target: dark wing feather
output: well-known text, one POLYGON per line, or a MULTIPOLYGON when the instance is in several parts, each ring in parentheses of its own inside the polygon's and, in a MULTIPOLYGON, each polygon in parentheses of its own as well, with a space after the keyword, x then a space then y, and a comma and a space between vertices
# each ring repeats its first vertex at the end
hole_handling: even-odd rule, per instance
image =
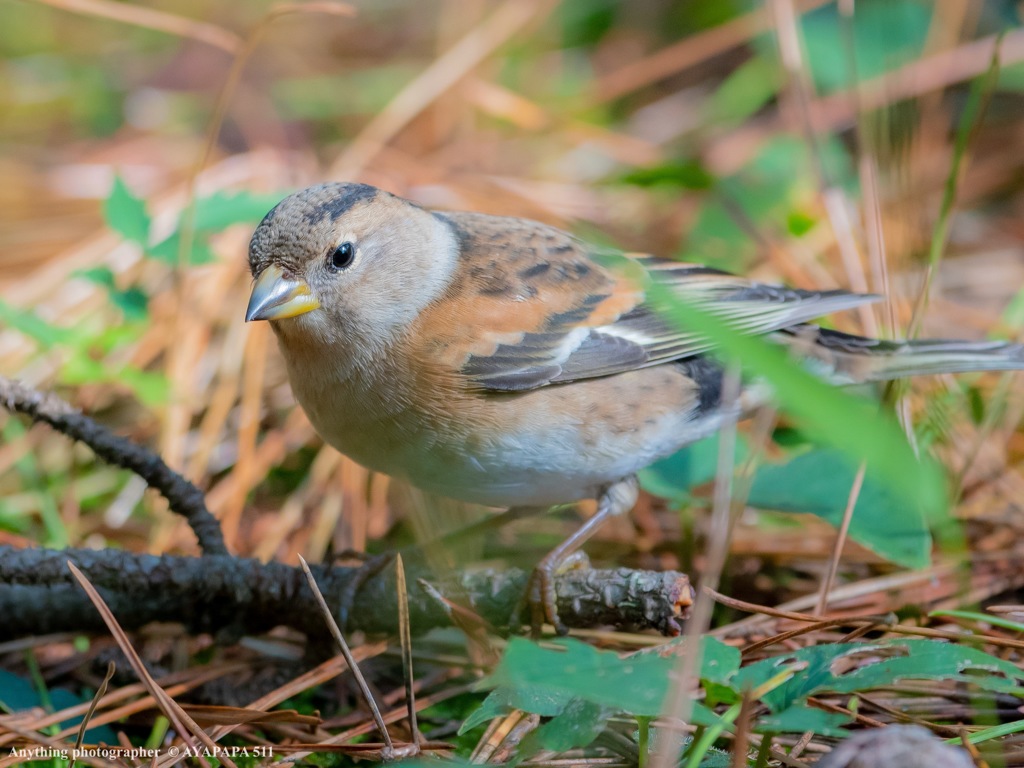
MULTIPOLYGON (((645 299, 638 281, 601 266, 575 239, 561 231, 530 222, 469 214, 448 215, 462 242, 464 284, 458 285, 459 307, 449 309, 477 342, 456 366, 476 387, 497 391, 523 391, 554 383, 606 376, 673 360, 693 357, 709 351, 713 345, 698 333, 683 331, 666 323, 645 299)), ((806 322, 817 317, 877 300, 876 296, 852 294, 844 291, 809 291, 762 284, 715 269, 643 256, 632 260, 685 301, 707 308, 727 320, 737 330, 752 334, 766 334, 806 322)), ((452 337, 450 350, 458 349, 457 337, 452 337)))

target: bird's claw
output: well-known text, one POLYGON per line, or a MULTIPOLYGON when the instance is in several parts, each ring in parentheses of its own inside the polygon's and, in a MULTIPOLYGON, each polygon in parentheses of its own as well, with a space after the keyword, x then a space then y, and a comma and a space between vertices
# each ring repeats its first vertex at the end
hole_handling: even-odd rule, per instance
POLYGON ((530 579, 527 592, 531 615, 531 630, 535 636, 539 635, 541 626, 545 621, 552 626, 558 636, 566 636, 570 630, 560 619, 557 608, 557 595, 555 587, 555 576, 570 570, 590 567, 590 563, 585 553, 580 551, 563 558, 546 557, 535 568, 530 579))

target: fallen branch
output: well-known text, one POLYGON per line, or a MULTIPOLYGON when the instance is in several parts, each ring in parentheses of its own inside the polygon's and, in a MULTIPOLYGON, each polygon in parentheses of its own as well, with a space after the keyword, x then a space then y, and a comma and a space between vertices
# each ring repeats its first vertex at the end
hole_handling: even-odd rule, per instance
MULTIPOLYGON (((311 634, 323 633, 323 623, 301 569, 283 564, 224 556, 185 557, 144 555, 115 550, 55 550, 0 547, 0 616, 4 616, 2 634, 6 638, 62 632, 105 632, 101 617, 72 578, 67 563, 72 561, 99 591, 124 629, 137 629, 150 622, 180 622, 191 633, 211 633, 227 643, 243 635, 262 633, 283 624, 311 634)), ((679 622, 690 606, 693 592, 685 575, 675 572, 646 572, 622 568, 610 570, 576 569, 555 577, 559 613, 567 626, 581 628, 609 625, 634 629, 655 629, 666 634, 679 634, 679 622)), ((518 612, 529 574, 517 569, 500 572, 489 570, 439 576, 429 573, 422 564, 407 563, 409 585, 425 578, 447 600, 463 605, 497 628, 517 628, 522 624, 518 612)), ((398 602, 393 568, 386 568, 364 580, 355 596, 347 627, 371 634, 390 634, 398 631, 398 602)), ((448 607, 419 585, 409 587, 409 608, 414 632, 451 624, 448 607)), ((331 610, 337 613, 351 581, 357 577, 359 568, 320 566, 311 567, 331 610)))
POLYGON ((169 467, 160 457, 147 449, 111 432, 53 394, 40 392, 15 381, 0 376, 0 405, 10 411, 24 414, 36 422, 43 422, 65 435, 90 447, 96 455, 108 463, 132 471, 167 500, 171 511, 185 517, 195 534, 203 552, 208 555, 227 555, 227 551, 220 524, 207 508, 203 492, 169 467))

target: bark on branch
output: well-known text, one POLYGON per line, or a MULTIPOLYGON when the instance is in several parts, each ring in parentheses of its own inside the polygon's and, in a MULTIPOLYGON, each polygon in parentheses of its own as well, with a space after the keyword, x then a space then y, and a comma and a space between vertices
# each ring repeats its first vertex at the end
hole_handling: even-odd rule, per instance
MULTIPOLYGON (((71 631, 80 632, 105 631, 101 618, 69 573, 67 562, 72 561, 99 590, 124 628, 131 630, 155 621, 182 623, 191 633, 210 632, 227 641, 285 624, 316 635, 324 625, 301 569, 283 564, 224 556, 184 557, 143 555, 114 550, 53 550, 0 547, 0 638, 71 631)), ((611 570, 572 570, 555 578, 559 614, 567 626, 579 628, 609 625, 678 634, 680 619, 688 612, 693 593, 686 576, 676 572, 645 572, 622 568, 611 570)), ((467 606, 496 628, 519 627, 518 609, 530 574, 519 570, 470 572, 437 577, 417 563, 407 563, 411 622, 415 632, 450 624, 448 610, 416 581, 423 578, 448 599, 467 606)), ((394 569, 386 568, 364 581, 355 596, 347 627, 373 634, 396 633, 398 613, 394 569)), ((335 614, 359 568, 313 566, 320 588, 335 614)))

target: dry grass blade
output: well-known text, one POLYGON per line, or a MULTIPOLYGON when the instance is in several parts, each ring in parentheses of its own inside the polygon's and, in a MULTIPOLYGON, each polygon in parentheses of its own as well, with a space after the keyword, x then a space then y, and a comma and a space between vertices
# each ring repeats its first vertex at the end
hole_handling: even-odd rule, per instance
POLYGON ((781 643, 796 637, 833 627, 863 622, 864 626, 871 628, 881 626, 889 626, 895 624, 896 616, 882 616, 884 617, 874 616, 849 618, 845 617, 832 619, 827 619, 772 636, 744 647, 742 651, 745 656, 749 656, 764 648, 781 643))
MULTIPOLYGON (((761 7, 751 12, 688 38, 632 63, 598 80, 595 86, 598 103, 612 100, 701 63, 741 45, 757 35, 771 28, 771 18, 767 8, 761 7)), ((826 0, 809 0, 800 4, 801 10, 809 10, 825 4, 826 0)))
POLYGON ((396 558, 396 588, 398 597, 400 641, 402 657, 403 673, 406 691, 406 699, 409 716, 409 725, 414 746, 421 742, 416 713, 410 615, 406 577, 402 555, 398 554, 396 558))
MULTIPOLYGON (((99 612, 121 650, 125 655, 140 681, 144 683, 163 713, 168 717, 180 737, 187 742, 194 753, 198 751, 195 745, 188 737, 189 732, 195 737, 211 752, 216 750, 216 746, 210 738, 153 679, 122 628, 99 593, 82 573, 72 562, 68 561, 67 566, 99 612)), ((234 764, 226 757, 221 756, 223 764, 234 768, 234 764)), ((208 765, 201 755, 197 758, 203 766, 208 765)))
MULTIPOLYGON (((324 683, 336 677, 347 669, 349 665, 344 656, 337 656, 323 663, 249 704, 247 709, 264 711, 310 688, 324 683)), ((379 655, 387 650, 386 644, 381 642, 360 646, 352 654, 357 661, 365 660, 379 655)), ((211 737, 218 740, 234 730, 238 725, 224 725, 212 728, 211 737)))
POLYGON ((85 714, 79 728, 75 743, 75 749, 70 763, 69 768, 74 768, 76 760, 75 754, 81 749, 84 739, 85 734, 88 729, 88 725, 100 701, 106 693, 108 685, 115 673, 116 669, 116 665, 111 660, 108 665, 104 678, 98 687, 90 703, 89 708, 85 714))
POLYGON ((236 34, 217 25, 191 19, 162 11, 109 0, 36 0, 38 2, 75 13, 104 18, 200 41, 233 54, 241 47, 241 40, 236 34))
MULTIPOLYGON (((230 68, 218 93, 200 154, 190 171, 186 184, 187 200, 181 216, 176 278, 178 312, 174 320, 174 338, 187 339, 194 320, 188 309, 189 305, 183 276, 195 239, 197 184, 200 174, 208 164, 225 120, 230 102, 239 85, 243 71, 272 23, 283 16, 298 13, 328 13, 332 15, 351 16, 356 12, 352 7, 343 3, 313 2, 308 4, 290 3, 272 7, 253 28, 232 60, 230 68)), ((170 466, 181 467, 184 463, 184 437, 187 430, 189 418, 184 392, 172 393, 169 406, 166 410, 161 439, 162 453, 170 466)), ((189 344, 179 343, 168 346, 167 376, 173 388, 189 381, 188 374, 196 362, 190 358, 189 344)))
POLYGON ((469 73, 479 63, 529 22, 540 17, 555 6, 550 0, 507 0, 499 8, 403 88, 399 94, 362 129, 345 151, 332 165, 328 174, 330 178, 346 179, 355 177, 412 119, 469 73))
POLYGON ((866 471, 866 462, 861 462, 852 484, 848 497, 826 576, 822 583, 819 601, 816 611, 818 615, 824 615, 829 601, 829 597, 837 574, 839 565, 847 539, 854 511, 861 492, 866 471))
MULTIPOLYGON (((138 678, 145 686, 180 736, 194 753, 198 752, 195 743, 188 738, 189 732, 197 737, 210 752, 216 751, 216 746, 204 730, 179 707, 177 702, 167 694, 165 690, 159 686, 145 666, 125 632, 121 627, 110 608, 82 572, 70 559, 67 564, 72 573, 102 617, 104 624, 108 627, 138 678)), ((232 763, 225 757, 222 763, 234 767, 232 763)), ((208 765, 201 755, 198 760, 204 765, 208 765)))
MULTIPOLYGON (((897 624, 886 624, 887 631, 894 634, 961 641, 969 640, 975 643, 987 644, 997 647, 1017 649, 1024 649, 1024 641, 989 635, 970 633, 960 633, 935 629, 897 624)), ((774 609, 730 598, 712 590, 707 590, 717 602, 730 607, 767 616, 801 622, 816 623, 822 621, 818 616, 774 609)), ((855 621, 860 617, 844 617, 844 621, 849 622, 855 621)), ((729 628, 720 628, 714 632, 718 635, 727 634, 721 630, 729 628)), ((877 617, 867 617, 875 622, 877 617)))
MULTIPOLYGON (((664 716, 673 720, 687 721, 691 710, 692 696, 691 687, 697 683, 700 666, 700 639, 710 623, 713 604, 709 591, 717 587, 728 553, 728 543, 731 530, 732 488, 734 473, 737 421, 739 417, 740 371, 734 364, 726 371, 722 386, 721 405, 723 412, 723 426, 720 432, 712 514, 710 528, 707 563, 700 580, 703 589, 699 589, 692 613, 687 623, 683 654, 673 673, 674 679, 662 711, 664 716)), ((683 745, 682 733, 671 729, 663 734, 652 764, 653 768, 671 768, 676 764, 683 745)))
POLYGON ((345 659, 349 666, 366 703, 370 710, 380 733, 386 744, 388 749, 394 751, 394 747, 388 730, 375 699, 353 656, 345 639, 319 588, 313 575, 306 561, 300 554, 299 559, 304 573, 317 601, 329 630, 340 648, 345 659))
POLYGON ((299 725, 312 728, 318 726, 323 720, 318 716, 301 714, 295 710, 278 710, 270 712, 249 708, 208 705, 186 705, 182 707, 199 723, 206 727, 214 725, 253 725, 280 724, 299 725))
MULTIPOLYGON (((171 697, 178 696, 204 683, 232 674, 238 674, 249 668, 246 664, 225 664, 214 669, 188 670, 161 678, 158 684, 171 697), (188 679, 183 683, 177 682, 183 679, 188 679)), ((91 721, 93 727, 109 724, 154 707, 156 701, 150 696, 143 696, 123 705, 92 716, 91 721)), ((84 714, 92 704, 83 703, 47 715, 33 722, 32 726, 38 731, 84 714)), ((142 683, 121 687, 106 694, 99 703, 99 707, 105 708, 145 692, 147 687, 142 683)), ((71 726, 54 734, 54 738, 61 739, 79 731, 78 726, 71 726)), ((8 745, 15 739, 9 734, 0 734, 0 746, 8 745)))
MULTIPOLYGON (((331 745, 343 745, 358 737, 365 736, 378 728, 377 723, 371 720, 357 726, 346 730, 316 744, 307 744, 299 746, 300 751, 292 755, 292 760, 298 760, 312 753, 317 749, 322 749, 331 745)), ((455 685, 447 688, 430 696, 420 696, 417 700, 417 707, 421 710, 439 703, 456 697, 473 690, 473 685, 455 685)), ((383 719, 386 724, 397 723, 407 716, 407 709, 403 706, 394 708, 384 715, 383 719)), ((408 752, 412 752, 415 745, 407 744, 395 747, 393 755, 397 758, 408 752)), ((434 749, 436 745, 432 746, 423 745, 423 749, 434 749)))

